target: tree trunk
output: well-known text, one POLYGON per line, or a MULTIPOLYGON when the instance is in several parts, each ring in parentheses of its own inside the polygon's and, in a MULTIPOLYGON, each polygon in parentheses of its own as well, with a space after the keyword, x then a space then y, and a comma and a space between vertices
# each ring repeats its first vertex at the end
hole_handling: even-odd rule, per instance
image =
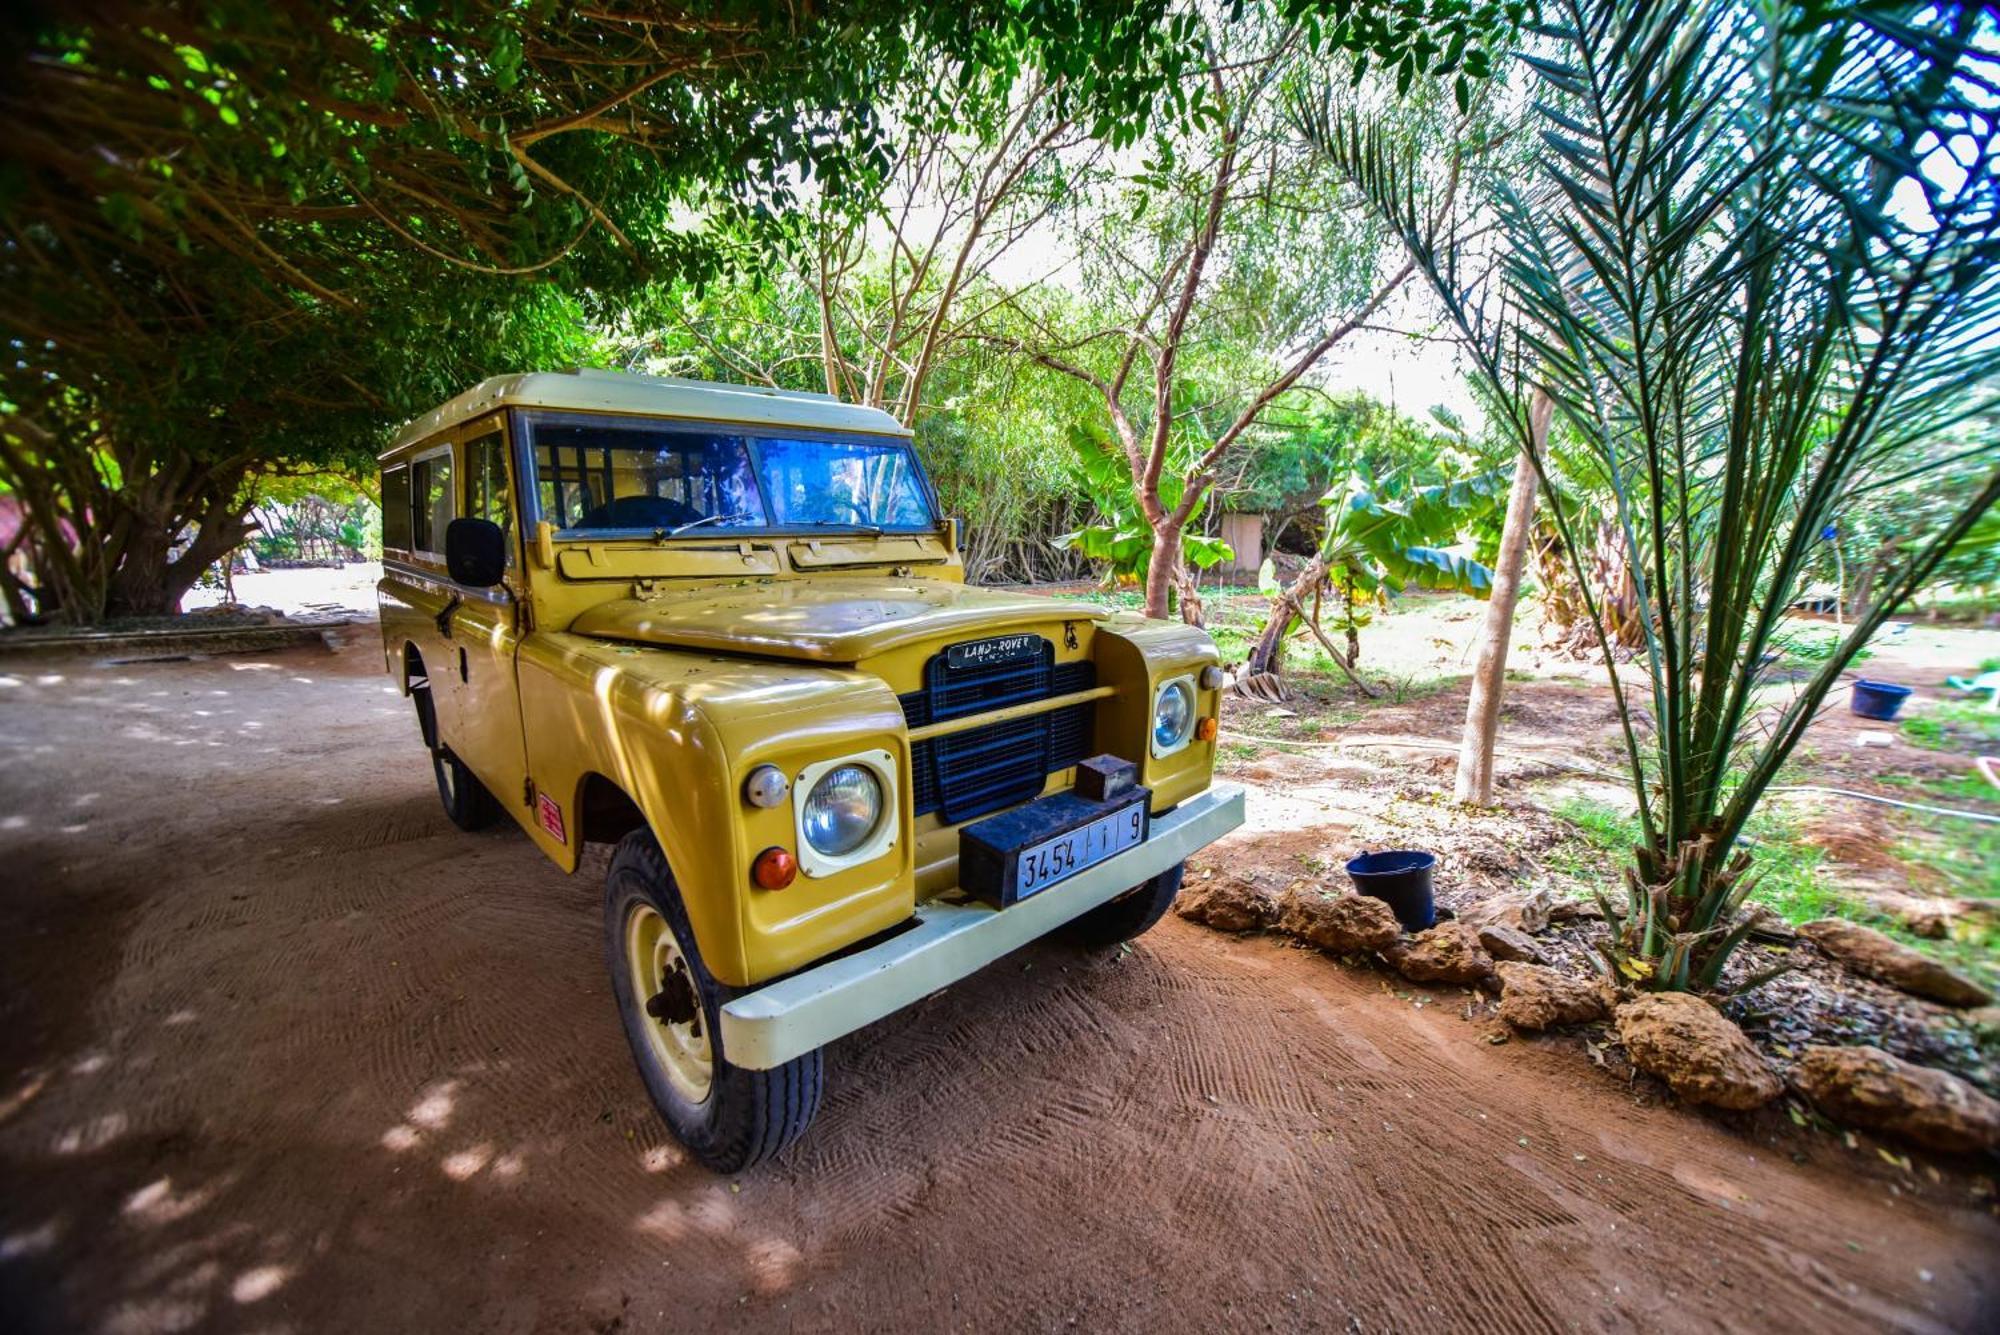
MULTIPOLYGON (((1493 791, 1494 750, 1505 679, 1506 664, 1535 507, 1538 479, 1530 452, 1524 449, 1517 461, 1462 734, 1454 798, 1461 804, 1491 805, 1493 791)), ((1554 406, 1548 396, 1538 391, 1530 404, 1530 428, 1535 450, 1542 449, 1554 406)))
POLYGON ((1168 521, 1154 525, 1154 543, 1149 558, 1146 572, 1144 612, 1147 617, 1165 619, 1171 614, 1170 593, 1180 581, 1180 569, 1182 557, 1182 536, 1180 527, 1168 521))

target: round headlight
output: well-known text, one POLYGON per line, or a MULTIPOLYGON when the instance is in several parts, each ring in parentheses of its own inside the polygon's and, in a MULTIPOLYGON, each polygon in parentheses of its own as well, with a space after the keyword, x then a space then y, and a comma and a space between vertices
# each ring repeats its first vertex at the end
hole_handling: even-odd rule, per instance
POLYGON ((818 853, 830 857, 841 857, 862 846, 874 832, 882 813, 882 787, 874 773, 864 765, 841 765, 822 776, 807 795, 800 822, 805 838, 818 853))
POLYGON ((1153 739, 1156 751, 1165 751, 1178 747, 1186 741, 1193 727, 1195 711, 1194 693, 1189 683, 1183 680, 1170 683, 1156 696, 1153 739))

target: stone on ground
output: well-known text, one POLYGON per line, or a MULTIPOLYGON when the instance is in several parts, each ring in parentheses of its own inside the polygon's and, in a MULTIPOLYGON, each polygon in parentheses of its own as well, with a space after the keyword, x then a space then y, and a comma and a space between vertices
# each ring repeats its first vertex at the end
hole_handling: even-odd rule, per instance
POLYGON ((1493 960, 1480 945, 1476 932, 1461 921, 1446 921, 1418 934, 1410 941, 1398 944, 1382 952, 1405 977, 1414 981, 1453 984, 1478 984, 1493 975, 1493 960))
POLYGON ((1476 928, 1479 944, 1495 961, 1514 961, 1540 964, 1546 962, 1546 956, 1533 938, 1516 929, 1496 923, 1492 923, 1476 928))
POLYGON ((1402 931, 1391 907, 1383 900, 1355 893, 1331 894, 1311 881, 1298 881, 1288 888, 1278 903, 1277 929, 1335 954, 1352 954, 1383 950, 1397 943, 1402 931))
POLYGON ((1618 1007, 1615 1014, 1620 1038, 1636 1066, 1661 1078, 1685 1101, 1741 1110, 1756 1108, 1776 1097, 1783 1088, 1778 1076, 1739 1028, 1702 999, 1686 993, 1648 994, 1618 1007))
POLYGON ((1476 929, 1487 924, 1497 924, 1530 934, 1541 932, 1549 926, 1553 899, 1545 887, 1529 890, 1509 891, 1466 906, 1458 911, 1457 920, 1476 929))
POLYGON ((1798 1089, 1826 1114, 1840 1122, 1898 1135, 1930 1148, 1948 1152, 1976 1152, 2000 1148, 2000 1103, 1956 1075, 1906 1062, 1882 1050, 1868 1046, 1840 1047, 1816 1045, 1806 1048, 1792 1080, 1798 1089))
POLYGON ((1237 932, 1259 929, 1268 925, 1274 916, 1274 907, 1270 899, 1247 882, 1229 877, 1218 876, 1184 885, 1175 900, 1175 911, 1183 917, 1225 932, 1237 932))
POLYGON ((1603 988, 1595 980, 1580 979, 1542 965, 1504 960, 1495 966, 1502 986, 1499 1017, 1519 1029, 1537 1031, 1557 1026, 1604 1019, 1610 1012, 1603 988))
POLYGON ((1993 1003, 1994 995, 1979 984, 1918 951, 1868 927, 1833 917, 1805 923, 1798 930, 1822 951, 1857 972, 1876 979, 1911 994, 1952 1006, 1975 1007, 1993 1003))

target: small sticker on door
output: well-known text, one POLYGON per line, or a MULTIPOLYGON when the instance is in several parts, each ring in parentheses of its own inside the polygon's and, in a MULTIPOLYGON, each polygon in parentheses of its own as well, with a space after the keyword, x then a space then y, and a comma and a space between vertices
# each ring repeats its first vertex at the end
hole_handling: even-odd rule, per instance
POLYGON ((537 806, 540 823, 545 830, 558 841, 566 844, 566 834, 562 811, 558 805, 545 793, 537 793, 537 806))

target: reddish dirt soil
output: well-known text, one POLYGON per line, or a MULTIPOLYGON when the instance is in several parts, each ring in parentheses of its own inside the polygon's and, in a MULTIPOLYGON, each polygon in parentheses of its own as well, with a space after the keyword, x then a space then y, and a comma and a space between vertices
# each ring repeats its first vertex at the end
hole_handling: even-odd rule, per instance
POLYGON ((365 641, 344 652, 111 667, 64 661, 0 664, 0 977, 0 1330, 1186 1330, 1979 1329, 2000 1312, 2000 1225, 1956 1191, 1647 1101, 1556 1045, 1483 1043, 1455 993, 1396 995, 1382 979, 1267 940, 1235 941, 1171 919, 1121 957, 1091 960, 1041 944, 832 1049, 828 1105, 810 1136, 775 1162, 731 1181, 684 1161, 646 1102, 616 1022, 601 960, 596 857, 565 879, 512 831, 463 836, 439 812, 411 718, 365 641))

